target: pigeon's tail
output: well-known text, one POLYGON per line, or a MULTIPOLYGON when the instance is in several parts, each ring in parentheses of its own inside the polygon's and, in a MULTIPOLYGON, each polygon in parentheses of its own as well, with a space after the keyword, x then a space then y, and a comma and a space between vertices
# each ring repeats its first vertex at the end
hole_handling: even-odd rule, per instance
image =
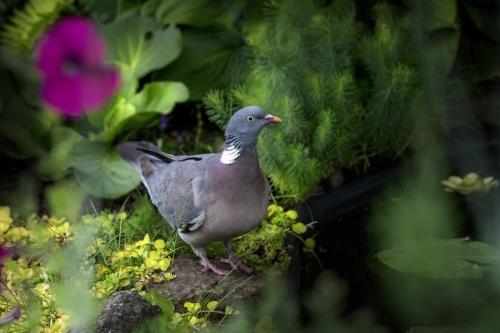
POLYGON ((127 142, 119 145, 117 149, 118 153, 127 161, 130 163, 138 161, 141 156, 145 154, 142 150, 148 150, 161 152, 161 150, 153 144, 148 142, 143 141, 141 142, 127 142))
POLYGON ((148 142, 127 142, 119 145, 117 150, 121 157, 134 167, 141 176, 146 177, 152 173, 155 168, 153 164, 153 160, 157 160, 157 158, 151 156, 145 151, 152 151, 156 152, 161 153, 160 149, 154 145, 148 142))

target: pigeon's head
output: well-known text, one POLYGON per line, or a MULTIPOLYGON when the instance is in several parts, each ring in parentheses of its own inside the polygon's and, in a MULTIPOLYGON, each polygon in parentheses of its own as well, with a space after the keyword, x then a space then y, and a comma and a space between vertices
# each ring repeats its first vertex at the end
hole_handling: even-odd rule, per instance
POLYGON ((267 125, 273 123, 281 123, 282 119, 276 116, 274 116, 265 112, 260 108, 256 106, 249 106, 241 109, 234 113, 227 126, 226 133, 226 137, 239 137, 244 140, 250 140, 255 142, 258 135, 262 128, 267 125))

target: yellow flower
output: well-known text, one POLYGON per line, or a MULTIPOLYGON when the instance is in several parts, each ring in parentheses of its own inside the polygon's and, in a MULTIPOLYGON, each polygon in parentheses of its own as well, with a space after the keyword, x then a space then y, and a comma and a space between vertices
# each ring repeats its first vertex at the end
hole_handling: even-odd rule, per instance
POLYGON ((116 216, 117 219, 120 220, 125 220, 127 217, 127 213, 125 212, 119 212, 116 216))
POLYGON ((45 332, 58 333, 64 333, 68 331, 69 317, 69 316, 64 314, 59 318, 57 319, 53 325, 49 327, 44 330, 45 332))
POLYGON ((297 219, 298 215, 296 211, 294 210, 289 210, 286 212, 286 216, 290 219, 294 220, 297 219))
POLYGON ((156 268, 157 263, 156 259, 148 257, 145 261, 144 263, 145 263, 146 268, 156 268))
POLYGON ((192 316, 189 321, 190 325, 194 326, 195 325, 197 324, 199 320, 198 319, 197 317, 193 316, 192 316))
POLYGON ((6 206, 0 206, 0 222, 2 223, 11 224, 13 220, 12 221, 11 215, 10 208, 6 206))
POLYGON ((275 214, 275 213, 279 213, 283 211, 283 208, 277 205, 273 204, 272 204, 268 206, 268 216, 271 216, 275 214))
POLYGON ((161 239, 159 239, 154 242, 154 246, 155 248, 160 250, 161 249, 165 248, 165 242, 161 239))
POLYGON ((314 239, 312 238, 307 238, 304 242, 305 248, 309 250, 310 250, 314 249, 316 244, 314 239))
POLYGON ((190 312, 195 312, 199 311, 201 307, 200 303, 185 302, 184 305, 185 308, 190 312))
POLYGON ((293 223, 292 228, 293 232, 297 234, 302 234, 306 232, 307 228, 303 223, 299 222, 294 224, 293 223))
POLYGON ((149 253, 148 257, 152 259, 159 259, 160 257, 160 255, 158 251, 153 251, 149 252, 149 253))
POLYGON ((165 258, 161 260, 160 261, 157 266, 160 270, 165 271, 169 268, 170 264, 171 263, 169 259, 165 258))
POLYGON ((28 232, 25 228, 21 227, 15 227, 13 228, 12 228, 7 232, 6 237, 9 240, 15 242, 19 241, 24 238, 28 237, 29 233, 28 232))
POLYGON ((2 221, 0 221, 0 233, 4 233, 10 228, 10 224, 2 221))
POLYGON ((218 304, 219 304, 218 301, 211 301, 209 302, 208 302, 206 306, 208 310, 213 311, 217 308, 218 304))
POLYGON ((70 232, 70 226, 68 222, 65 222, 61 224, 53 227, 49 229, 52 233, 58 235, 69 234, 70 232))

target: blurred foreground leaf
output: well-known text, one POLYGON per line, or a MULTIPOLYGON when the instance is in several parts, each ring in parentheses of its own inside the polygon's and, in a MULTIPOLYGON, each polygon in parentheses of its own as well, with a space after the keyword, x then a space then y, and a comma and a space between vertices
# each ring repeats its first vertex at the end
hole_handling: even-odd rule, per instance
POLYGON ((493 246, 480 242, 463 239, 430 239, 420 240, 408 240, 396 243, 393 248, 379 252, 376 257, 383 263, 398 271, 409 273, 428 278, 445 279, 474 279, 481 278, 485 270, 498 259, 500 252, 493 246))
POLYGON ((68 127, 58 127, 51 130, 50 136, 51 138, 51 149, 49 153, 41 156, 37 166, 37 170, 40 176, 45 179, 55 180, 61 178, 66 174, 68 169, 70 166, 70 162, 73 146, 83 138, 79 133, 68 127))
POLYGON ((174 306, 171 301, 153 289, 149 292, 144 295, 144 297, 147 301, 153 305, 157 305, 161 308, 162 312, 162 315, 168 318, 172 318, 174 314, 174 306))
POLYGON ((76 222, 78 218, 83 203, 86 197, 86 193, 74 183, 63 181, 64 182, 59 182, 53 185, 46 190, 46 195, 50 210, 52 215, 59 217, 65 217, 72 222, 76 222))
POLYGON ((108 151, 104 144, 93 142, 86 140, 82 140, 75 148, 73 152, 72 163, 78 183, 87 191, 96 196, 106 198, 116 198, 129 192, 139 184, 140 180, 137 172, 118 155, 116 151, 108 151))

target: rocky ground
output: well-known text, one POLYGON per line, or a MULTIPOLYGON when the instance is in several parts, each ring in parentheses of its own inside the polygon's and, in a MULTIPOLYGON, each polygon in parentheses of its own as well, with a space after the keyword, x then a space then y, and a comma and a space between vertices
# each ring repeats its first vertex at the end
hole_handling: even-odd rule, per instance
MULTIPOLYGON (((176 311, 182 310, 185 301, 198 302, 209 300, 218 300, 222 306, 228 305, 235 306, 239 301, 257 299, 263 283, 262 275, 258 274, 248 274, 234 270, 228 276, 220 276, 210 272, 201 272, 198 258, 191 256, 179 256, 174 260, 173 269, 176 278, 170 281, 149 285, 148 289, 153 289, 167 298, 173 303, 176 311)), ((130 332, 135 328, 139 327, 143 321, 153 317, 161 312, 159 307, 151 305, 136 293, 129 291, 120 291, 113 294, 106 302, 105 308, 100 315, 97 322, 97 333, 121 333, 130 332)), ((229 270, 231 268, 221 263, 219 265, 229 270)))

